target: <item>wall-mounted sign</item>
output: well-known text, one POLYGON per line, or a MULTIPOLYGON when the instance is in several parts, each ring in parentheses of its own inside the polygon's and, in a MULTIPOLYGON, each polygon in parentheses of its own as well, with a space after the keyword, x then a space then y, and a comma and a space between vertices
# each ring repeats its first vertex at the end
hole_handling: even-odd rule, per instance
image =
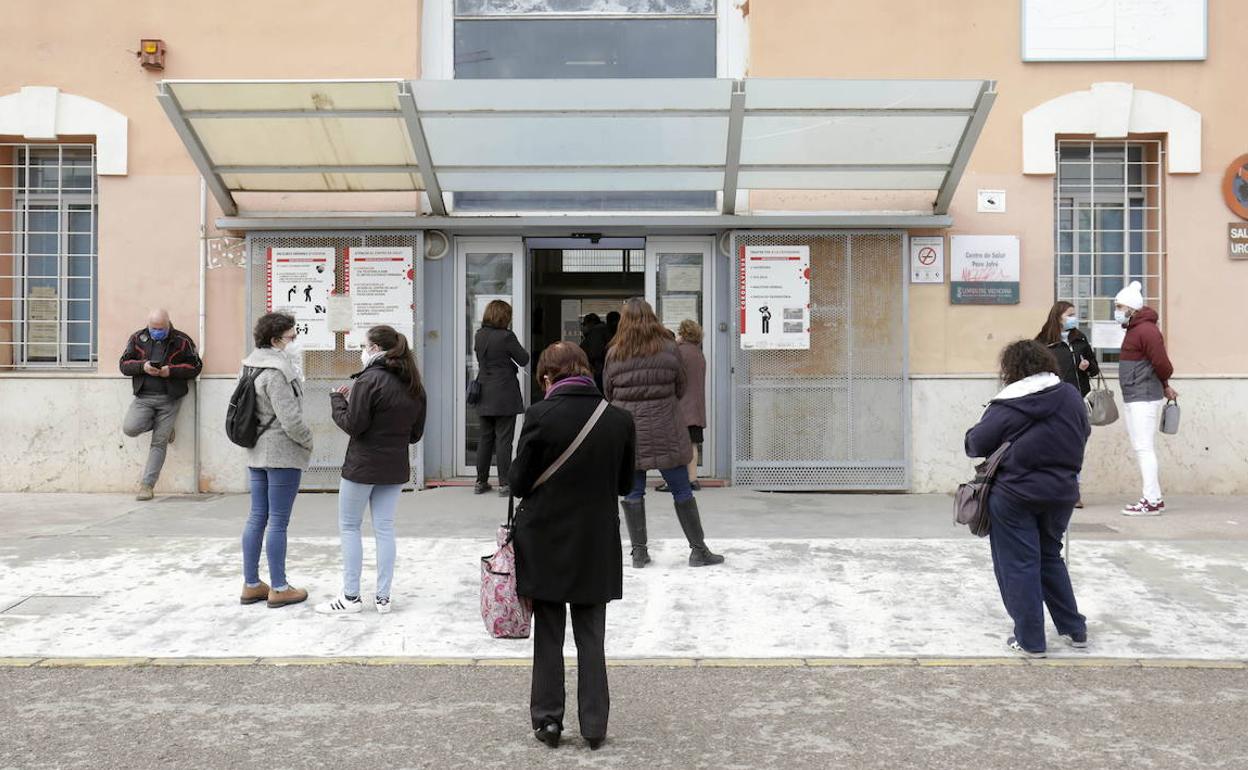
POLYGON ((935 283, 939 284, 944 282, 945 253, 943 236, 924 236, 910 238, 910 279, 913 284, 935 283))
POLYGON ((414 306, 413 296, 414 274, 412 247, 353 247, 344 250, 344 260, 348 267, 345 282, 352 300, 353 318, 352 328, 345 341, 346 348, 357 347, 364 342, 369 328, 378 325, 389 325, 407 337, 409 344, 413 344, 414 306))
POLYGON ((1224 176, 1223 189, 1224 200, 1229 209, 1242 219, 1248 220, 1248 153, 1236 158, 1228 168, 1224 176))
POLYGON ((286 312, 294 317, 301 345, 305 351, 335 350, 335 337, 327 322, 329 296, 335 286, 335 249, 331 247, 309 248, 290 248, 275 247, 267 249, 266 306, 268 311, 286 312))
POLYGON ((977 213, 1006 213, 1006 190, 981 189, 977 191, 977 213))
POLYGON ((1018 304, 1020 300, 1020 244, 1017 236, 956 235, 951 237, 950 283, 952 304, 984 304, 989 305, 1018 304))
POLYGON ((1248 260, 1248 223, 1231 223, 1228 227, 1229 255, 1231 259, 1242 260, 1248 260))
POLYGON ((742 246, 739 255, 739 284, 740 340, 742 349, 751 350, 774 349, 810 349, 810 250, 808 245, 794 246, 742 246))

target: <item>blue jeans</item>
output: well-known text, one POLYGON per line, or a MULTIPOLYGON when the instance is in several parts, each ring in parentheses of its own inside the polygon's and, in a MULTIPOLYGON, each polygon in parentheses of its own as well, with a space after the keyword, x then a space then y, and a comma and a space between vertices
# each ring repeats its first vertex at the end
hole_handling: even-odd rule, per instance
POLYGON ((389 599, 396 555, 395 514, 402 485, 368 485, 341 479, 339 495, 339 522, 341 547, 344 561, 343 594, 349 596, 359 596, 363 556, 361 528, 365 506, 370 507, 377 552, 377 573, 376 596, 389 599))
POLYGON ((1014 622, 1014 636, 1023 648, 1032 652, 1046 651, 1044 612, 1046 605, 1060 635, 1086 634, 1086 618, 1079 613, 1066 564, 1061 555, 1063 536, 1073 513, 1072 504, 1027 503, 998 490, 989 497, 990 530, 989 536, 995 574, 1004 605, 1014 622))
MULTIPOLYGON (((694 498, 687 467, 681 466, 675 468, 660 470, 661 476, 667 484, 676 502, 683 502, 694 498)), ((635 502, 644 499, 646 484, 646 470, 637 470, 634 475, 634 483, 632 491, 626 496, 626 500, 635 502)))
POLYGON ((303 471, 296 468, 249 468, 250 480, 251 508, 242 536, 243 567, 244 579, 249 586, 259 583, 259 561, 262 543, 267 554, 270 576, 270 586, 276 590, 286 587, 285 565, 287 546, 287 529, 303 471))

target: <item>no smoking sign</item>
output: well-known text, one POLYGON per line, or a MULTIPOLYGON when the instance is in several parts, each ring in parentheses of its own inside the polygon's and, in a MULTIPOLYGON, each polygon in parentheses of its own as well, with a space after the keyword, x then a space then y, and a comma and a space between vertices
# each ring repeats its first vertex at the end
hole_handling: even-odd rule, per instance
POLYGON ((940 236, 926 236, 910 238, 910 277, 911 283, 944 283, 944 238, 940 236))

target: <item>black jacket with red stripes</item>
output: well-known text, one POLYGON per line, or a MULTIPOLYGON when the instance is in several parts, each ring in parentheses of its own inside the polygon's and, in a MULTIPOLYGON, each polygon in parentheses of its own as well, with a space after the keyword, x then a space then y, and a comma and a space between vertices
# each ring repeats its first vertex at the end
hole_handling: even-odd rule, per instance
MULTIPOLYGON (((165 355, 163 363, 169 367, 170 376, 164 380, 167 394, 176 399, 184 398, 189 388, 188 382, 198 376, 202 369, 202 362, 190 337, 170 326, 165 355)), ((144 363, 151 360, 153 341, 147 328, 143 328, 131 335, 126 348, 120 359, 120 372, 131 377, 135 396, 139 394, 145 377, 150 377, 144 371, 144 363)))

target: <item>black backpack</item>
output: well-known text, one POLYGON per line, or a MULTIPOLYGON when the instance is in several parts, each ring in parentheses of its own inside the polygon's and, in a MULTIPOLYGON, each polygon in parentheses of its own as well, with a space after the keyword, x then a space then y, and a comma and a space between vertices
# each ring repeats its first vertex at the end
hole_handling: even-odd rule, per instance
POLYGON ((255 380, 264 369, 245 366, 230 400, 225 421, 226 435, 232 443, 245 448, 253 448, 262 434, 274 423, 275 417, 263 426, 259 425, 256 413, 256 397, 255 380))

